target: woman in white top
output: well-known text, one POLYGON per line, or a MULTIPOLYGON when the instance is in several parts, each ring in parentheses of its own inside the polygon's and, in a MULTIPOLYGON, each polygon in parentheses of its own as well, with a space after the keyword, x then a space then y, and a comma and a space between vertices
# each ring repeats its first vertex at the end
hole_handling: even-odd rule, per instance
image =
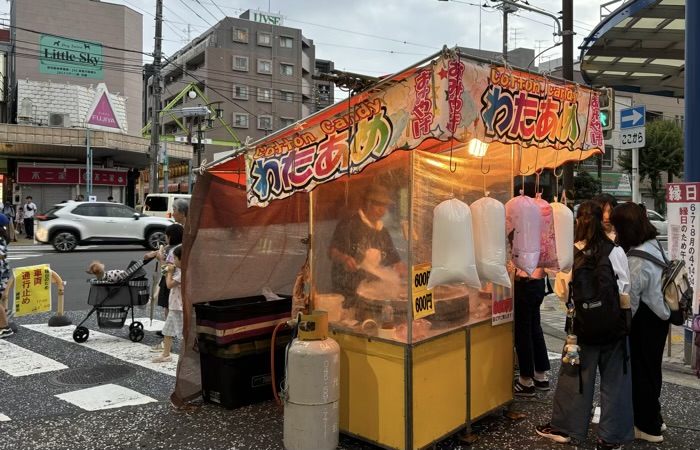
MULTIPOLYGON (((635 438, 657 443, 663 442, 662 431, 666 430, 661 415, 660 397, 662 382, 662 359, 669 326, 669 317, 681 314, 676 304, 673 312, 665 301, 661 291, 662 268, 646 259, 630 255, 629 262, 632 284, 631 290, 632 324, 630 336, 635 432, 635 438)), ((656 238, 658 232, 648 219, 645 211, 636 203, 624 203, 614 209, 610 219, 617 232, 617 242, 627 252, 633 249, 644 251, 663 261, 662 249, 656 238)))
MULTIPOLYGON (((569 297, 569 284, 579 271, 581 258, 595 258, 597 267, 603 267, 597 263, 601 257, 607 256, 615 276, 617 287, 611 276, 608 288, 618 291, 601 298, 603 302, 613 297, 621 303, 610 307, 619 314, 613 330, 600 335, 602 343, 583 342, 579 335, 579 365, 562 363, 553 401, 553 409, 550 423, 536 426, 536 431, 539 435, 561 443, 571 442, 571 436, 583 442, 587 436, 595 389, 596 375, 600 371, 600 395, 601 415, 598 430, 597 449, 621 449, 621 443, 634 439, 633 426, 631 372, 627 366, 627 329, 624 310, 629 308, 629 293, 630 286, 627 259, 624 251, 609 240, 603 227, 603 209, 591 200, 580 205, 577 214, 575 233, 575 246, 578 251, 573 270, 567 274, 558 274, 555 283, 555 293, 566 303, 569 297)), ((574 320, 574 333, 578 327, 574 320)), ((575 293, 573 303, 577 302, 575 293)))

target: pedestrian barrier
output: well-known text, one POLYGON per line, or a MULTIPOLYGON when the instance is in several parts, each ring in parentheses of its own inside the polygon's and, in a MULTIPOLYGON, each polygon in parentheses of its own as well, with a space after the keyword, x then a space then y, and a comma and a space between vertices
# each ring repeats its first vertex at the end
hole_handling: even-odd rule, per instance
MULTIPOLYGON (((56 284, 58 289, 58 293, 57 314, 50 318, 48 325, 52 327, 57 327, 68 326, 72 324, 71 320, 68 316, 64 315, 64 293, 66 282, 64 282, 58 273, 49 269, 50 275, 50 280, 52 284, 56 284)), ((9 311, 9 299, 11 291, 15 283, 14 271, 2 295, 1 302, 4 308, 9 311)), ((16 330, 16 326, 10 323, 11 329, 16 330)), ((18 268, 14 270, 22 269, 24 268, 18 268)))

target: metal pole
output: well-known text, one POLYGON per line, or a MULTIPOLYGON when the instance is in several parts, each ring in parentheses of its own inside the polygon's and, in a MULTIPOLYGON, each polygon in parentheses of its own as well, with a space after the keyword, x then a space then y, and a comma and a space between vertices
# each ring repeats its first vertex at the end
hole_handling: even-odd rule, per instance
POLYGON ((509 5, 504 4, 502 5, 503 9, 503 25, 502 48, 502 53, 504 61, 507 61, 508 45, 508 23, 509 5))
POLYGON ((597 155, 597 167, 598 179, 600 183, 599 186, 599 193, 603 193, 603 185, 602 180, 603 182, 602 173, 602 155, 597 155))
POLYGON ((156 0, 156 13, 155 18, 156 24, 154 48, 154 59, 153 68, 154 72, 152 85, 153 89, 152 119, 150 153, 150 164, 149 193, 158 193, 158 162, 159 144, 160 122, 161 98, 161 55, 162 33, 162 18, 163 0, 156 0))
POLYGON ((188 160, 188 194, 191 194, 192 192, 192 160, 188 160))
MULTIPOLYGON (((697 79, 700 74, 698 66, 700 59, 700 33, 697 27, 700 26, 700 3, 687 0, 685 4, 685 69, 684 86, 686 99, 693 99, 700 94, 700 84, 697 79)), ((684 133, 685 139, 684 150, 684 182, 700 182, 700 151, 697 147, 700 143, 700 131, 697 125, 700 118, 700 104, 696 101, 691 100, 685 102, 685 110, 684 133)))
POLYGON ((479 50, 483 49, 482 48, 482 6, 479 6, 479 50))
POLYGON ((634 203, 638 203, 642 200, 640 199, 639 186, 639 148, 631 148, 632 164, 632 172, 631 176, 632 180, 632 200, 634 203))
POLYGON ((89 201, 89 196, 92 195, 92 183, 93 177, 92 173, 93 165, 92 151, 91 147, 90 138, 91 134, 88 126, 86 129, 86 143, 87 151, 86 184, 86 192, 89 201))
POLYGON ((163 141, 164 153, 163 168, 164 166, 164 191, 165 193, 169 193, 169 185, 168 174, 169 176, 168 170, 169 172, 168 164, 169 164, 168 160, 167 145, 167 141, 163 141))
MULTIPOLYGON (((570 81, 574 80, 573 34, 573 0, 562 0, 563 43, 562 56, 562 74, 564 79, 570 81)), ((573 192, 574 186, 574 162, 568 162, 563 165, 563 186, 564 190, 567 195, 567 201, 572 201, 574 198, 573 192)))
POLYGON ((201 117, 198 119, 198 123, 197 138, 198 140, 196 148, 197 148, 197 168, 201 167, 201 161, 202 157, 201 154, 203 149, 202 136, 202 131, 201 122, 202 118, 201 117))

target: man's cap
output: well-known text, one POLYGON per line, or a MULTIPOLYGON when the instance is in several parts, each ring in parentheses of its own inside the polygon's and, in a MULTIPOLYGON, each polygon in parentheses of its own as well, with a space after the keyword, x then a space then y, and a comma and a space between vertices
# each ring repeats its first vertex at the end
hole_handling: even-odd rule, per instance
POLYGON ((393 204, 394 202, 389 195, 389 191, 386 187, 379 185, 370 185, 365 194, 365 198, 372 201, 388 205, 389 204, 393 204))

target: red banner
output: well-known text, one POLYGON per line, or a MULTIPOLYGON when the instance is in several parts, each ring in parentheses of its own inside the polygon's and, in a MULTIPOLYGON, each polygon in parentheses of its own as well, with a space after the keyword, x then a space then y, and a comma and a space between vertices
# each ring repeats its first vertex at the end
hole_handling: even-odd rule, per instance
MULTIPOLYGON (((52 167, 21 167, 17 167, 17 182, 24 184, 86 184, 87 174, 87 170, 73 167, 68 168, 52 167)), ((127 172, 123 171, 104 169, 93 169, 93 185, 126 186, 127 172)))

